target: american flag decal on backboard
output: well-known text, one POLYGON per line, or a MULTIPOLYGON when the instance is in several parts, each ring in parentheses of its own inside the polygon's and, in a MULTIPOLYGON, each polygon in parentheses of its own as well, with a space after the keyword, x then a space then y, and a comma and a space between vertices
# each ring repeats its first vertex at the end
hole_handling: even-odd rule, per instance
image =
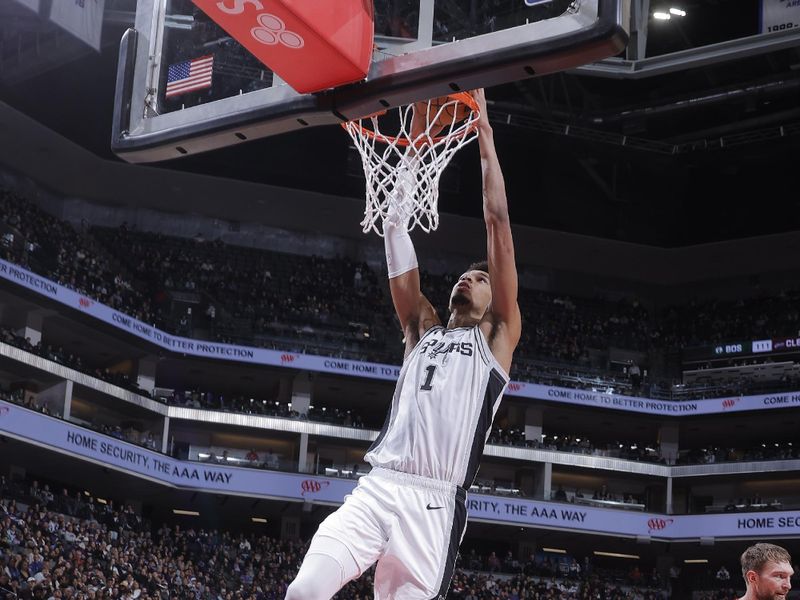
POLYGON ((212 83, 213 62, 214 58, 212 54, 191 60, 169 65, 166 90, 166 98, 167 98, 194 91, 211 87, 212 83))

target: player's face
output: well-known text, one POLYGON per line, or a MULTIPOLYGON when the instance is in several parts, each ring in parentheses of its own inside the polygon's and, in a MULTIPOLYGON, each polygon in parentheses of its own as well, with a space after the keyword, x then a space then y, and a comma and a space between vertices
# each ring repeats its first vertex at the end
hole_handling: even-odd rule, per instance
POLYGON ((760 573, 753 571, 747 572, 748 580, 754 593, 756 600, 784 600, 791 587, 790 579, 794 572, 791 566, 788 562, 767 562, 763 567, 760 573))
POLYGON ((455 308, 469 306, 480 309, 482 313, 488 308, 492 297, 489 276, 485 271, 475 270, 467 272, 460 276, 451 293, 450 306, 451 311, 455 308))

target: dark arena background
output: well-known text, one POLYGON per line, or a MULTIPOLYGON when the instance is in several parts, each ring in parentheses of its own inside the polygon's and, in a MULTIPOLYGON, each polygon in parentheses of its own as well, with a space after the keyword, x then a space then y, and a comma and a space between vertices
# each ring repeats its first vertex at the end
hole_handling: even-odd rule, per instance
MULTIPOLYGON (((136 0, 82 0, 100 12, 97 21, 71 30, 54 16, 69 13, 74 0, 0 0, 0 598, 283 599, 313 533, 370 468, 362 458, 383 425, 403 357, 402 335, 392 307, 382 240, 360 232, 365 181, 359 155, 339 126, 312 127, 147 165, 124 162, 111 149, 120 38, 136 21, 136 0)), ((754 542, 775 542, 800 559, 800 3, 787 0, 631 0, 628 44, 618 55, 568 70, 487 87, 490 117, 506 181, 519 270, 523 331, 507 388, 467 501, 470 519, 447 599, 734 600, 746 593, 738 556, 754 542)), ((439 231, 413 234, 426 295, 443 310, 456 276, 486 253, 477 142, 458 153, 441 178, 439 231)), ((264 81, 265 68, 230 60, 215 60, 214 76, 264 81)), ((524 4, 524 0, 452 1, 468 15, 524 4)), ((373 598, 371 571, 335 596, 349 600, 373 598)), ((202 17, 189 3, 170 0, 188 20, 172 16, 175 29, 202 17)), ((187 94, 187 102, 215 104, 213 85, 187 94)))

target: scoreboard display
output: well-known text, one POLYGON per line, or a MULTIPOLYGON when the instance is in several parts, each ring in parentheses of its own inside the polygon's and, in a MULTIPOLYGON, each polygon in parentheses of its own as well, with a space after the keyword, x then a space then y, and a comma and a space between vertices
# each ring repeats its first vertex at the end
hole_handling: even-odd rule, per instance
POLYGON ((782 337, 769 339, 727 342, 709 346, 686 348, 683 352, 683 360, 692 361, 764 354, 789 354, 800 352, 800 337, 782 337))

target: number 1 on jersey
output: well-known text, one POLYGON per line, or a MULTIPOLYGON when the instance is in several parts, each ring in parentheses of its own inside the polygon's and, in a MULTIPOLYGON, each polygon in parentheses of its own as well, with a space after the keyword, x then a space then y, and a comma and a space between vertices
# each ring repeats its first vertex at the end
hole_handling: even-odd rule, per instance
POLYGON ((425 391, 432 391, 432 380, 436 369, 436 365, 430 365, 426 367, 427 374, 425 380, 420 389, 420 390, 425 391))

